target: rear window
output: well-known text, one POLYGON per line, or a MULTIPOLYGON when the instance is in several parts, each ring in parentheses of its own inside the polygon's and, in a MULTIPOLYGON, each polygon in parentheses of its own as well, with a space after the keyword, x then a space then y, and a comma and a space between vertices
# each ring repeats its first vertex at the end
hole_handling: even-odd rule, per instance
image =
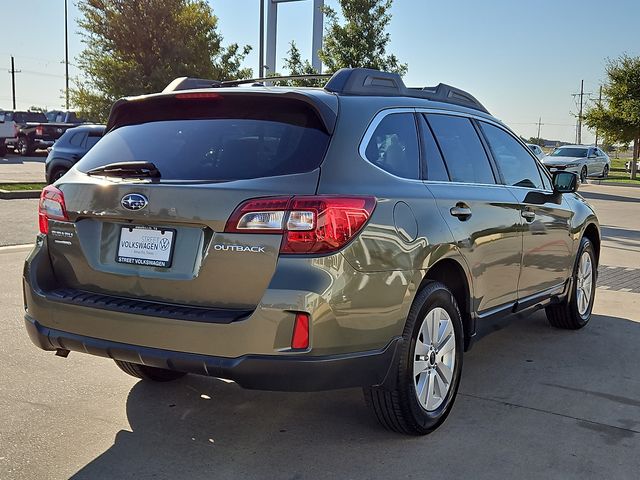
POLYGON ((216 100, 173 100, 168 104, 164 102, 162 111, 155 112, 157 104, 138 113, 126 112, 133 122, 140 117, 146 122, 118 127, 103 137, 78 164, 78 169, 83 172, 115 162, 140 161, 152 162, 160 170, 162 181, 228 181, 308 172, 318 168, 323 159, 330 138, 314 112, 302 102, 285 99, 272 100, 222 97, 216 100), (147 121, 154 115, 159 119, 147 121))
POLYGON ((14 121, 18 123, 25 123, 29 122, 40 123, 47 123, 48 121, 46 116, 44 113, 36 112, 16 112, 14 116, 14 121))

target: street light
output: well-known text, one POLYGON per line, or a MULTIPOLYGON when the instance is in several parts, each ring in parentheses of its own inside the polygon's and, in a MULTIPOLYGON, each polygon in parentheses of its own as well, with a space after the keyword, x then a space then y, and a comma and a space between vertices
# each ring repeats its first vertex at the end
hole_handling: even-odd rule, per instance
POLYGON ((67 0, 64 0, 64 10, 65 32, 65 86, 66 106, 66 110, 69 110, 69 66, 68 43, 68 11, 67 0))

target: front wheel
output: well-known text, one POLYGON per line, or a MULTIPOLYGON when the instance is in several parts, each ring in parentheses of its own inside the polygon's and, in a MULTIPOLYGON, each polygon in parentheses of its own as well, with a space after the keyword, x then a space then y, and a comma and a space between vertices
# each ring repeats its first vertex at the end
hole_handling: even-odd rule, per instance
POLYGON ((585 183, 587 179, 587 168, 588 167, 584 166, 581 171, 580 176, 580 181, 581 183, 585 183))
POLYGON ((573 276, 571 292, 568 297, 562 303, 546 307, 546 313, 549 323, 556 328, 569 329, 579 329, 585 326, 590 320, 595 297, 597 268, 597 262, 592 243, 588 238, 583 237, 580 244, 573 276))
POLYGON ((605 165, 603 169, 602 176, 602 178, 607 178, 609 173, 609 166, 607 165, 605 165))
POLYGON ((399 362, 396 367, 397 375, 395 388, 391 390, 381 387, 369 387, 364 389, 365 400, 375 414, 379 422, 389 430, 412 435, 424 435, 431 432, 444 422, 452 407, 456 396, 462 369, 463 335, 462 318, 456 301, 450 290, 441 282, 429 282, 417 296, 411 308, 404 330, 399 362))
POLYGON ((131 376, 145 380, 160 382, 166 382, 178 379, 186 375, 186 373, 182 372, 159 368, 129 362, 114 360, 117 366, 123 371, 131 376))

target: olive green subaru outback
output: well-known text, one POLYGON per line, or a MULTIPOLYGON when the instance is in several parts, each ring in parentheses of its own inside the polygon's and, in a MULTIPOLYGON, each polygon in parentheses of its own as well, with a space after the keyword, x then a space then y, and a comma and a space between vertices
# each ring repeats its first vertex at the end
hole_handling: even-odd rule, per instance
POLYGON ((38 347, 65 356, 72 350, 112 358, 125 373, 150 381, 170 381, 190 372, 233 380, 245 388, 292 391, 363 387, 367 402, 385 427, 408 434, 427 434, 439 426, 452 408, 461 376, 464 350, 511 315, 544 307, 551 326, 578 329, 589 321, 594 299, 600 240, 598 221, 592 209, 576 192, 576 174, 560 171, 552 177, 523 143, 468 93, 442 84, 432 88, 407 88, 398 75, 365 69, 343 69, 334 74, 323 88, 299 88, 188 79, 176 79, 161 93, 119 100, 112 108, 105 137, 64 177, 43 190, 39 206, 40 234, 23 270, 27 332, 38 347))

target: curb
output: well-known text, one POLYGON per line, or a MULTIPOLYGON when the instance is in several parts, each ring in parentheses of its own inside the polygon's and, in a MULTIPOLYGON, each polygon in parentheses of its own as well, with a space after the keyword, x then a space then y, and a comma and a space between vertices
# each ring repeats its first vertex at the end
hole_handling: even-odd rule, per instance
POLYGON ((15 190, 17 191, 0 190, 0 199, 6 200, 17 199, 36 199, 40 198, 41 190, 15 190))
POLYGON ((588 180, 588 185, 610 186, 624 187, 639 188, 640 184, 636 184, 620 182, 601 180, 588 180))

